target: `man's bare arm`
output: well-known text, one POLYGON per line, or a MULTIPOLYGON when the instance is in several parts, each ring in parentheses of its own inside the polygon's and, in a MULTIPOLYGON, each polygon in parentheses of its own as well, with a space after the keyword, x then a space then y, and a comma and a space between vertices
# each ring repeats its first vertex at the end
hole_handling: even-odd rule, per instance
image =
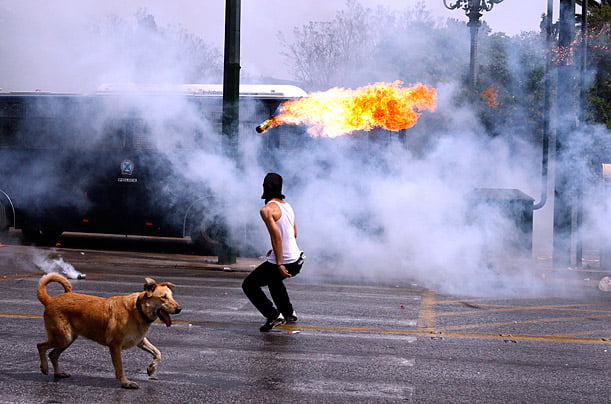
POLYGON ((275 204, 270 204, 263 207, 260 212, 262 218, 269 232, 272 246, 278 267, 284 277, 291 277, 290 273, 286 269, 282 264, 283 251, 281 235, 276 223, 276 221, 281 213, 275 204))

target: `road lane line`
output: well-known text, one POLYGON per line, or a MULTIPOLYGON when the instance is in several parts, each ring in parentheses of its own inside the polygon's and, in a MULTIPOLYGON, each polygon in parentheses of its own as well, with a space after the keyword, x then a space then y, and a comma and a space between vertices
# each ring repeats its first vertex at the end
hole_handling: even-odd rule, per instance
POLYGON ((563 336, 572 337, 584 335, 601 334, 606 334, 610 336, 605 339, 611 339, 611 329, 606 329, 604 330, 591 330, 579 332, 572 333, 568 333, 558 334, 563 336))
POLYGON ((0 313, 0 316, 3 317, 17 317, 36 318, 42 318, 42 315, 29 314, 11 313, 0 313))
MULTIPOLYGON (((430 330, 382 329, 376 328, 338 327, 327 326, 282 325, 279 329, 296 330, 305 330, 326 332, 376 334, 382 334, 412 336, 416 336, 436 338, 443 337, 467 338, 476 339, 494 339, 503 340, 509 337, 513 340, 528 341, 573 343, 592 344, 611 344, 610 338, 580 337, 557 335, 510 334, 492 333, 479 333, 430 330)), ((204 321, 197 321, 175 320, 172 324, 193 325, 232 326, 244 328, 245 327, 252 328, 253 325, 249 323, 236 323, 204 321)), ((40 315, 9 313, 0 313, 0 317, 42 318, 40 315)), ((154 322, 161 324, 158 319, 154 322)))
POLYGON ((300 335, 307 336, 313 336, 317 338, 341 338, 348 339, 346 338, 361 339, 384 340, 398 340, 407 343, 413 343, 417 341, 417 336, 413 335, 382 333, 365 333, 361 332, 337 331, 301 330, 300 335))
POLYGON ((506 322, 490 323, 469 324, 463 325, 451 326, 443 327, 439 327, 440 330, 447 331, 460 330, 474 328, 493 327, 511 325, 530 324, 534 324, 556 322, 573 321, 586 320, 598 318, 607 318, 611 317, 611 314, 607 315, 586 316, 580 317, 569 317, 547 318, 506 322))
MULTIPOLYGON (((582 305, 580 304, 573 304, 569 305, 557 305, 535 306, 510 306, 506 308, 490 309, 484 309, 464 311, 441 312, 433 313, 433 317, 441 317, 462 315, 473 314, 478 313, 476 314, 499 312, 505 312, 529 310, 549 310, 568 311, 599 312, 608 313, 608 310, 602 310, 580 309, 577 307, 591 306, 595 306, 595 304, 582 305)), ((436 304, 440 304, 440 302, 436 302, 436 304)))
POLYGON ((420 308, 419 315, 417 323, 418 324, 418 328, 426 330, 432 329, 434 325, 433 318, 434 318, 433 307, 435 303, 436 303, 434 299, 435 293, 429 290, 424 290, 422 297, 420 308))
MULTIPOLYGON (((374 323, 378 327, 386 326, 391 327, 415 327, 417 323, 417 319, 399 319, 391 317, 369 317, 342 315, 314 315, 309 313, 305 315, 309 321, 324 324, 340 324, 344 323, 361 325, 374 323)), ((198 310, 190 310, 191 315, 198 316, 200 315, 213 320, 220 318, 242 321, 245 319, 262 319, 261 315, 257 312, 249 309, 243 311, 241 306, 239 309, 221 310, 206 309, 198 310)), ((248 305, 245 302, 243 306, 248 305)), ((299 315, 303 315, 301 311, 299 315)))
MULTIPOLYGON (((451 337, 481 339, 495 339, 504 340, 509 336, 515 340, 553 342, 579 343, 592 344, 607 344, 611 343, 608 339, 593 337, 589 338, 583 337, 565 337, 561 335, 554 335, 514 334, 490 333, 459 332, 435 330, 417 330, 364 328, 344 327, 291 325, 287 325, 280 326, 279 329, 296 330, 303 330, 344 333, 387 334, 396 335, 432 337, 451 337)), ((200 321, 186 322, 185 323, 197 325, 213 325, 220 326, 227 325, 243 327, 244 326, 252 327, 252 324, 226 323, 200 321)), ((304 333, 295 335, 308 335, 304 333)))

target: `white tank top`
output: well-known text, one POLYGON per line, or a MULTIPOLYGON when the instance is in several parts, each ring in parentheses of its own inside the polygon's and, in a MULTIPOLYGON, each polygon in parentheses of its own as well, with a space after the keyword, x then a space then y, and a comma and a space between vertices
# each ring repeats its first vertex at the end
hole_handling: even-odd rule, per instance
MULTIPOLYGON (((282 203, 277 201, 270 201, 269 203, 275 203, 281 208, 281 217, 276 222, 280 232, 282 240, 283 256, 282 264, 288 264, 297 261, 301 252, 296 242, 294 227, 294 212, 290 204, 286 202, 282 203)), ((277 261, 273 250, 267 260, 272 263, 277 264, 277 261)))

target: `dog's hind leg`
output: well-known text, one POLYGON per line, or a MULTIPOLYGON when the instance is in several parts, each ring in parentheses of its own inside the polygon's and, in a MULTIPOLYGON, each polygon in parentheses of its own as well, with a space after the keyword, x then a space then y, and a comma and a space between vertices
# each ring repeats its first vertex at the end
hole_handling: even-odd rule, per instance
POLYGON ((48 361, 46 357, 46 351, 51 348, 51 347, 48 341, 46 341, 37 344, 40 360, 40 369, 43 374, 48 375, 48 361))
POLYGON ((53 349, 50 353, 49 356, 54 369, 54 376, 58 378, 64 378, 71 376, 63 370, 59 364, 59 358, 62 352, 68 348, 76 339, 75 336, 67 345, 53 349))
POLYGON ((153 356, 153 360, 151 364, 147 367, 147 373, 150 377, 155 373, 162 356, 160 351, 145 337, 137 346, 141 349, 149 353, 153 356))
POLYGON ((127 379, 124 373, 122 361, 121 348, 120 344, 114 344, 109 346, 112 362, 115 370, 115 374, 116 378, 120 380, 121 387, 131 389, 137 389, 139 388, 138 384, 127 379))
POLYGON ((71 340, 63 338, 58 338, 53 335, 49 335, 47 341, 37 344, 40 360, 40 368, 42 373, 46 375, 48 374, 48 362, 46 356, 47 350, 52 349, 54 350, 49 354, 54 370, 56 376, 61 377, 68 377, 69 375, 60 369, 58 362, 59 355, 73 342, 76 337, 71 340))

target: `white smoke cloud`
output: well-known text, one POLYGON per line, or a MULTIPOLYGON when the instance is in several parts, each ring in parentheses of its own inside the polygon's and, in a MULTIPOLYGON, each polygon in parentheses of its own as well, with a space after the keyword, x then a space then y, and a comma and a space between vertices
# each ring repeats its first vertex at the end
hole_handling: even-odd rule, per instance
MULTIPOLYGON (((295 205, 301 230, 299 242, 311 259, 307 271, 378 281, 386 279, 412 279, 446 292, 469 294, 487 293, 494 285, 506 283, 516 284, 527 279, 531 285, 536 274, 523 272, 512 258, 513 249, 507 244, 519 236, 512 221, 484 208, 475 208, 467 196, 475 188, 516 188, 531 194, 537 190, 539 180, 537 160, 538 151, 524 145, 509 145, 505 139, 484 138, 469 130, 461 129, 441 138, 424 158, 411 155, 409 150, 394 144, 384 150, 372 153, 370 148, 355 150, 349 139, 340 139, 337 145, 294 152, 281 170, 288 180, 287 196, 295 205), (478 218, 476 225, 468 222, 470 213, 478 218), (290 188, 291 183, 298 183, 298 187, 290 188), (324 170, 318 165, 325 161, 324 170)), ((438 113, 442 114, 451 105, 440 105, 438 113)))
MULTIPOLYGON (((156 150, 162 152, 171 164, 158 168, 171 173, 173 181, 156 191, 158 205, 169 210, 177 200, 176 192, 192 192, 204 201, 210 195, 216 195, 218 203, 209 207, 212 213, 224 217, 236 235, 248 228, 248 238, 237 240, 264 253, 269 247, 268 236, 258 214, 262 180, 267 171, 277 171, 285 178, 285 194, 296 210, 299 233, 298 242, 308 257, 302 276, 314 279, 364 279, 374 282, 413 281, 443 292, 471 295, 538 292, 544 287, 531 259, 517 259, 510 245, 517 236, 512 221, 486 208, 475 209, 467 196, 475 188, 518 189, 537 200, 540 193, 540 149, 511 136, 514 122, 507 122, 506 136, 487 138, 470 103, 457 107, 454 101, 460 84, 449 82, 428 83, 435 75, 415 63, 409 66, 408 78, 438 86, 438 112, 423 115, 421 123, 406 132, 408 137, 426 139, 420 147, 409 139, 405 148, 398 140, 370 142, 349 137, 303 141, 302 146, 265 150, 266 135, 256 135, 254 129, 241 131, 238 160, 223 155, 218 128, 180 97, 139 97, 126 99, 125 104, 136 108, 149 125, 156 150), (204 140, 205 147, 190 147, 193 127, 204 140), (426 133, 424 122, 437 119, 445 121, 441 127, 426 133), (190 184, 204 184, 209 193, 190 188, 190 184), (479 218, 475 223, 467 219, 474 214, 479 218)), ((13 90, 40 88, 61 91, 91 91, 104 82, 138 82, 179 83, 189 68, 179 58, 141 59, 137 47, 122 48, 120 32, 101 34, 95 28, 105 26, 103 21, 78 18, 82 14, 99 14, 80 2, 68 2, 71 7, 60 7, 54 2, 30 2, 31 13, 24 13, 23 6, 0 3, 0 33, 15 40, 0 42, 0 81, 0 87, 13 90)), ((591 240, 601 235, 611 238, 610 231, 602 225, 607 209, 596 194, 588 194, 586 225, 591 240)), ((549 254, 550 204, 535 213, 534 256, 549 254)), ((397 71, 360 66, 358 75, 345 80, 363 85, 376 80, 395 81, 397 71)), ((449 59, 464 58, 468 36, 441 43, 449 59)), ((159 38, 141 33, 142 47, 155 47, 159 38)), ((411 51, 417 56, 429 53, 428 42, 418 49, 414 41, 411 51)), ((110 118, 125 106, 117 105, 105 112, 110 118)), ((587 137, 601 137, 600 131, 587 137)), ((280 137, 287 128, 279 127, 280 137)), ((511 65, 520 68, 514 58, 511 65)))
POLYGON ((47 253, 43 251, 37 251, 32 257, 32 262, 36 268, 46 273, 51 273, 53 272, 62 274, 70 279, 84 279, 86 275, 81 273, 75 269, 73 265, 65 261, 61 255, 56 253, 47 253))

